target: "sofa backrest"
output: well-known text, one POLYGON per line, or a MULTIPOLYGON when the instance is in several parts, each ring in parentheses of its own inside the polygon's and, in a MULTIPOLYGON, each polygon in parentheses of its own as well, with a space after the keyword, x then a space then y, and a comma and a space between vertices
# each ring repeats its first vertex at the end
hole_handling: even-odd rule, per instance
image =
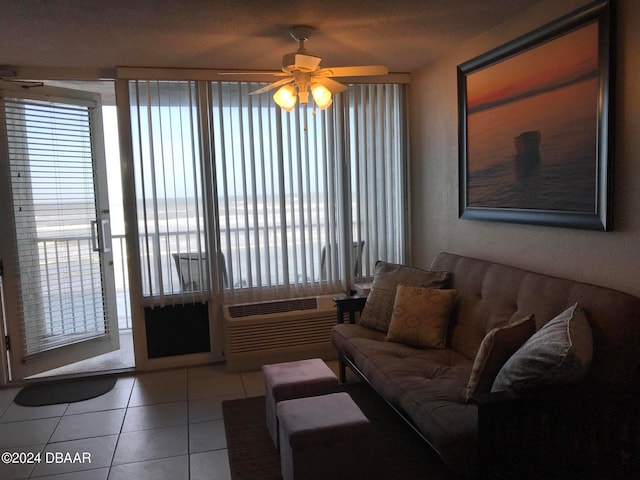
POLYGON ((593 332, 594 352, 588 380, 603 385, 624 385, 640 388, 640 298, 611 289, 536 273, 513 267, 448 253, 441 253, 434 259, 431 269, 440 271, 444 270, 452 273, 451 286, 459 291, 459 302, 453 315, 449 338, 451 348, 473 360, 486 333, 496 326, 535 313, 537 329, 578 301, 587 314, 593 332))

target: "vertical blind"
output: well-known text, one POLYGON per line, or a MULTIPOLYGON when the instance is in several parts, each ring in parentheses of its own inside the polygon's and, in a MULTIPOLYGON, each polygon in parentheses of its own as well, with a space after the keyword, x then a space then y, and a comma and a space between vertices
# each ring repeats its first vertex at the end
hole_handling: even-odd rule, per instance
POLYGON ((165 298, 167 294, 194 295, 194 291, 206 294, 214 283, 226 302, 258 300, 344 291, 354 279, 372 276, 375 260, 404 261, 406 184, 405 161, 404 87, 400 85, 351 85, 346 93, 336 95, 332 107, 322 112, 311 103, 286 113, 276 106, 270 95, 248 95, 263 84, 240 82, 206 82, 206 95, 199 95, 198 82, 130 81, 130 93, 136 193, 144 296, 160 297, 163 303, 182 300, 165 298), (205 162, 210 162, 212 192, 203 191, 205 162), (197 118, 204 110, 210 123, 203 129, 197 118), (205 212, 204 196, 212 194, 212 210, 205 212), (209 266, 220 281, 208 282, 209 266), (208 253, 207 244, 216 252, 208 253), (205 152, 203 144, 212 147, 205 152))
POLYGON ((96 206, 91 132, 92 108, 86 105, 60 102, 5 98, 3 102, 6 118, 6 130, 16 237, 17 264, 20 272, 20 316, 25 329, 24 355, 29 356, 66 344, 107 333, 106 310, 103 297, 103 278, 101 274, 99 255, 94 248, 97 241, 95 232, 96 206))
POLYGON ((177 301, 165 296, 181 292, 193 296, 209 291, 209 284, 202 186, 202 162, 200 149, 197 90, 195 82, 167 82, 141 81, 130 82, 131 118, 134 175, 135 179, 137 224, 141 269, 143 296, 157 298, 161 305, 177 301))
POLYGON ((248 83, 212 82, 213 154, 217 190, 219 246, 228 268, 229 285, 224 297, 229 300, 294 296, 343 290, 337 270, 327 268, 331 261, 321 264, 323 249, 328 260, 336 258, 339 250, 327 248, 339 242, 339 227, 336 221, 336 211, 342 208, 341 184, 341 166, 330 133, 334 131, 333 111, 315 111, 310 105, 287 113, 276 107, 269 96, 248 96, 261 85, 248 83))
POLYGON ((351 201, 353 225, 353 237, 355 241, 365 242, 365 253, 362 259, 361 276, 373 277, 376 260, 383 260, 394 263, 403 263, 405 259, 405 215, 407 207, 406 174, 406 139, 404 111, 404 90, 401 85, 393 84, 375 85, 352 85, 349 90, 348 109, 349 120, 347 124, 349 134, 351 185, 351 201))

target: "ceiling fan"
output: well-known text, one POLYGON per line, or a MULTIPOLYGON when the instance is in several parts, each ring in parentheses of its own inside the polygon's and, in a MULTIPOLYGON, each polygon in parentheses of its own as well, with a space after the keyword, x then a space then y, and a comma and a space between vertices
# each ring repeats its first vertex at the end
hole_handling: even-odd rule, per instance
POLYGON ((347 86, 332 79, 332 77, 346 77, 387 75, 388 67, 381 65, 336 67, 320 68, 322 57, 306 52, 305 43, 314 29, 309 26, 295 26, 290 29, 291 36, 300 44, 296 52, 284 54, 282 61, 282 71, 272 75, 284 77, 252 92, 252 95, 264 93, 278 88, 273 97, 276 103, 284 110, 291 111, 298 100, 302 104, 308 104, 310 92, 315 103, 322 111, 332 105, 332 95, 346 90, 347 86))

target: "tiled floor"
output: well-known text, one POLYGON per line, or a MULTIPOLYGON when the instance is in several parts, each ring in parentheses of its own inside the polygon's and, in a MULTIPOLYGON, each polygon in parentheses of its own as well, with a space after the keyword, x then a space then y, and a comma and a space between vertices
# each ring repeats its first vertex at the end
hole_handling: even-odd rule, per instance
MULTIPOLYGON (((40 463, 0 464, 0 479, 95 480, 133 479, 138 480, 219 480, 230 479, 230 475, 221 405, 223 400, 264 394, 264 385, 261 371, 227 373, 223 366, 215 365, 141 374, 119 378, 115 388, 104 395, 84 402, 38 407, 23 407, 12 402, 19 389, 0 389, 0 453, 11 452, 20 461, 19 452, 29 455, 40 454, 40 463)), ((337 362, 329 362, 332 369, 337 370, 337 362)))

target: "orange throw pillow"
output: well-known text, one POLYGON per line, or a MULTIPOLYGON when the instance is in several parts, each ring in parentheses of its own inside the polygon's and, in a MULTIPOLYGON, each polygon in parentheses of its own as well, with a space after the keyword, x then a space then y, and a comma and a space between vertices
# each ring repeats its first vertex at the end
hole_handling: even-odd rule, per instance
POLYGON ((535 316, 531 314, 519 320, 501 327, 496 327, 486 334, 481 344, 473 364, 472 371, 468 384, 466 394, 466 401, 469 402, 474 393, 486 393, 490 392, 495 379, 498 373, 507 361, 535 332, 535 316))
POLYGON ((449 289, 438 289, 398 285, 391 320, 386 338, 387 340, 421 348, 445 348, 450 317, 457 295, 457 290, 449 289))

